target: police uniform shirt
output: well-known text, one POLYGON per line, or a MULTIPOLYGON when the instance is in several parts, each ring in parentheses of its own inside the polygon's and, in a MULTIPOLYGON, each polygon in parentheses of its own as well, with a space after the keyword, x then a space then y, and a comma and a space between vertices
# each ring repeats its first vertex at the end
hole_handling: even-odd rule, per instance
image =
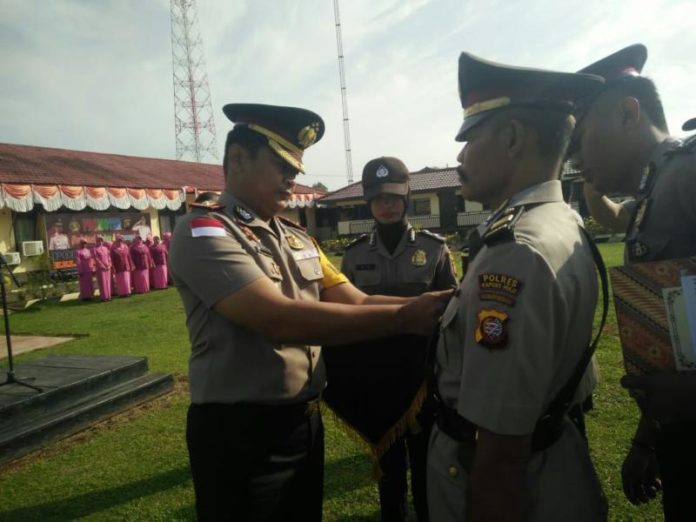
POLYGON ((393 253, 389 253, 375 228, 371 234, 360 237, 347 248, 342 261, 341 271, 357 287, 369 295, 377 294, 406 297, 417 296, 428 291, 451 288, 457 284, 451 255, 443 238, 427 231, 416 232, 409 223, 405 232, 393 253))
POLYGON ((319 248, 303 230, 275 218, 267 222, 261 220, 232 195, 225 191, 218 202, 224 207, 213 213, 195 210, 184 217, 175 227, 170 248, 170 265, 173 279, 183 301, 192 349, 189 365, 191 399, 193 403, 227 403, 248 402, 269 404, 304 401, 316 397, 325 385, 325 370, 318 346, 291 344, 274 344, 261 335, 237 325, 213 311, 215 303, 262 277, 271 279, 284 296, 292 299, 318 301, 322 289, 345 281, 338 271, 330 265, 319 248))
MULTIPOLYGON (((597 279, 592 254, 574 213, 563 200, 560 181, 549 181, 529 188, 515 196, 489 220, 486 231, 492 231, 501 215, 512 215, 525 207, 514 225, 514 238, 495 243, 487 242, 471 262, 458 294, 453 297, 443 315, 436 364, 438 390, 444 402, 468 420, 492 432, 507 435, 529 435, 552 400, 570 377, 590 339, 597 296, 597 279)), ((601 489, 589 457, 586 444, 567 419, 564 433, 554 445, 531 456, 527 476, 530 520, 596 520, 602 512, 601 489)), ((458 444, 436 428, 431 440, 428 480, 436 484, 429 491, 432 518, 440 520, 464 519, 466 472, 457 459, 458 444)))
POLYGON ((643 185, 633 208, 632 217, 626 237, 626 262, 643 262, 692 256, 696 254, 696 148, 689 150, 681 150, 681 141, 668 139, 657 146, 650 159, 648 174, 643 178, 643 185))

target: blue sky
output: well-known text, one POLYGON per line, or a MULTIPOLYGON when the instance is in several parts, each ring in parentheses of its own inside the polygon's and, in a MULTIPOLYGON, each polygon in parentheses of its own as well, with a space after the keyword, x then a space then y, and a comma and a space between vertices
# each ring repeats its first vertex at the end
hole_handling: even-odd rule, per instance
MULTIPOLYGON (((454 166, 459 147, 453 138, 462 117, 457 91, 457 57, 462 50, 508 64, 574 71, 633 42, 646 43, 650 54, 643 73, 657 81, 673 134, 681 136, 681 122, 696 115, 696 31, 692 30, 696 12, 693 0, 657 0, 638 2, 599 0, 456 1, 452 0, 341 0, 341 14, 355 180, 368 160, 381 155, 399 156, 413 171, 426 166, 454 166)), ((0 0, 0 142, 6 142, 174 159, 175 155, 169 0, 0 0)), ((225 134, 231 125, 219 109, 227 102, 255 102, 302 106, 322 114, 328 128, 324 139, 305 153, 308 175, 298 180, 306 185, 319 181, 334 189, 346 184, 346 175, 333 8, 333 0, 198 0, 198 11, 221 158, 225 134)))

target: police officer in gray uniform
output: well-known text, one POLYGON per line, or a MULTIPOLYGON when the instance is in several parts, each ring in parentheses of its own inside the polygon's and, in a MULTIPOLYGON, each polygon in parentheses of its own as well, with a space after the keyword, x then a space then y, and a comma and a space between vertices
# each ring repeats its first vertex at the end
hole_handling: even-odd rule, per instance
MULTIPOLYGON (((645 45, 637 44, 623 49, 581 70, 606 79, 605 88, 587 101, 580 113, 572 150, 575 165, 597 194, 589 207, 593 213, 599 213, 627 226, 625 256, 626 264, 696 256, 696 142, 682 141, 670 136, 661 102, 654 82, 640 75, 647 56, 645 45), (629 203, 617 205, 601 194, 623 193, 635 196, 629 203)), ((692 404, 696 394, 696 376, 671 373, 649 376, 629 376, 622 381, 625 386, 640 390, 643 397, 641 419, 622 469, 623 486, 626 497, 634 504, 646 502, 655 497, 658 490, 663 487, 663 507, 666 520, 689 520, 693 518, 693 493, 696 489, 696 454, 693 450, 693 442, 696 438, 696 415, 692 404)))
MULTIPOLYGON (((369 161, 364 167, 362 177, 363 198, 375 220, 375 225, 371 233, 362 236, 347 247, 340 269, 354 285, 369 295, 378 294, 401 296, 417 296, 427 291, 454 288, 457 283, 451 254, 443 238, 426 230, 417 231, 410 225, 407 216, 410 189, 408 169, 400 159, 392 157, 381 157, 369 161)), ((406 427, 406 433, 393 442, 380 459, 380 466, 383 474, 379 482, 380 504, 383 521, 402 521, 406 519, 407 469, 407 452, 410 465, 414 507, 419 521, 426 521, 428 516, 425 481, 427 444, 432 422, 426 413, 421 417, 417 433, 406 427)), ((424 381, 426 338, 413 339, 408 348, 415 353, 404 354, 401 346, 396 346, 404 340, 400 337, 384 341, 392 350, 380 371, 401 373, 405 379, 413 377, 409 369, 404 367, 407 361, 414 365, 420 381, 424 381)))
POLYGON ((229 104, 223 110, 236 125, 228 135, 224 157, 225 189, 217 204, 200 206, 182 218, 175 229, 171 243, 170 268, 184 307, 192 350, 189 363, 190 405, 187 421, 187 441, 196 497, 196 510, 200 520, 289 520, 318 521, 322 516, 323 467, 324 459, 323 429, 317 403, 325 384, 325 369, 319 344, 339 344, 408 331, 421 334, 429 331, 443 307, 436 295, 428 294, 416 300, 367 295, 357 289, 329 262, 315 242, 298 225, 277 216, 292 195, 295 176, 304 170, 303 151, 321 138, 325 128, 319 115, 304 109, 254 104, 229 104))
POLYGON ((597 277, 589 240, 571 208, 563 201, 559 173, 573 126, 573 101, 602 85, 598 77, 495 65, 464 52, 459 58, 459 90, 465 118, 456 140, 466 143, 458 158, 463 197, 497 208, 480 230, 464 280, 443 314, 435 360, 436 421, 428 454, 428 499, 432 521, 479 520, 592 521, 606 518, 606 505, 584 439, 565 414, 548 423, 545 414, 570 381, 581 376, 586 362, 597 296, 597 277))

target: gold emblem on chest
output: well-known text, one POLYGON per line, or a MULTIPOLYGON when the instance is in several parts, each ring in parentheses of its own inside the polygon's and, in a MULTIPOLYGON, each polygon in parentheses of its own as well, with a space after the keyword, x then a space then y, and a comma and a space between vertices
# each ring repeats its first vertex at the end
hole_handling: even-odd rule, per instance
POLYGON ((427 264, 427 255, 425 251, 419 248, 413 255, 411 259, 412 265, 418 267, 423 266, 427 264))
POLYGON ((287 242, 291 249, 296 250, 302 250, 306 248, 305 244, 296 236, 288 232, 285 237, 287 242))

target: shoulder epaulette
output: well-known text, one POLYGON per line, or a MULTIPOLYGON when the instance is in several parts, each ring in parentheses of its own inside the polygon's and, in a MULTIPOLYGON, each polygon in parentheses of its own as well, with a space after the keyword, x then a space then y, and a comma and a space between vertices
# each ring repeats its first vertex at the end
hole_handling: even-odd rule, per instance
POLYGON ((282 216, 276 216, 283 224, 303 231, 304 233, 307 229, 294 221, 289 219, 282 216))
POLYGON ((189 207, 197 209, 201 209, 205 211, 218 211, 224 209, 225 205, 210 200, 199 203, 193 202, 189 204, 189 207))
POLYGON ((354 246, 368 239, 369 238, 369 234, 363 234, 358 237, 349 243, 346 247, 346 249, 352 248, 354 246))
POLYGON ((445 243, 446 241, 445 237, 430 231, 426 229, 421 229, 416 233, 420 234, 437 241, 441 243, 445 243))
POLYGON ((484 244, 489 245, 497 244, 503 242, 514 240, 514 226, 524 211, 524 206, 518 207, 511 207, 507 209, 488 226, 481 238, 484 244))

